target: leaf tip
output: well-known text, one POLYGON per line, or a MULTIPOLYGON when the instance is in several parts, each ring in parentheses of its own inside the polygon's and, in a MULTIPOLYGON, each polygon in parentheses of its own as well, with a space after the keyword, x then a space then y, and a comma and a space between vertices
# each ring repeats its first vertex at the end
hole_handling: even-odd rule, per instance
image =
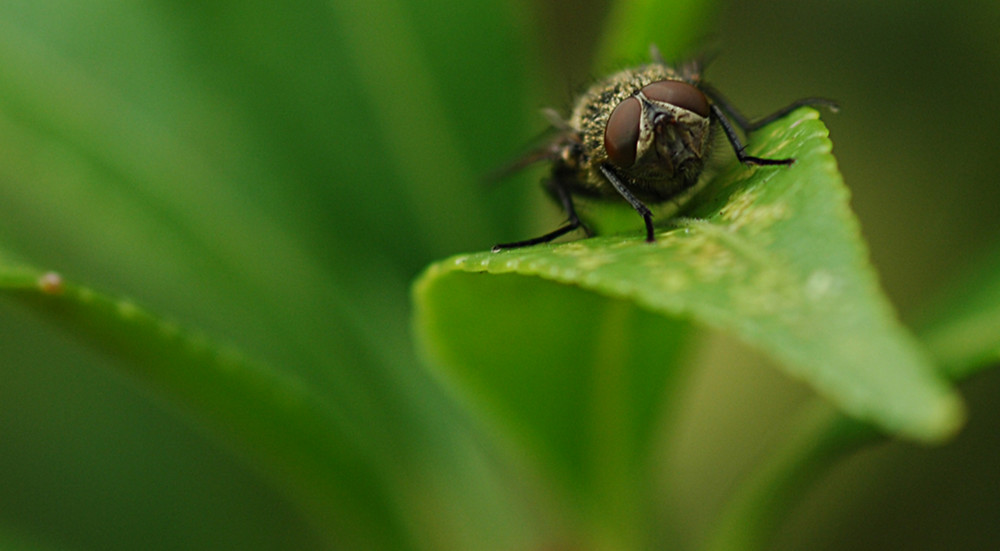
POLYGON ((943 442, 955 436, 966 422, 966 408, 964 402, 957 393, 949 393, 930 408, 928 420, 925 429, 927 436, 926 440, 932 443, 943 442))

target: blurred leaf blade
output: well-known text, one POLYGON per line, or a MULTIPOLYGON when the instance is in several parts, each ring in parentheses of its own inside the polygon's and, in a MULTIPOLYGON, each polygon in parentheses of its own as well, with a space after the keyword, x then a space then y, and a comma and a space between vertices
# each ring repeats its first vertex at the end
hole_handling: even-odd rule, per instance
POLYGON ((54 272, 45 273, 0 254, 0 291, 5 301, 16 300, 47 316, 77 339, 116 360, 121 372, 191 413, 199 423, 253 458, 255 464, 268 467, 268 474, 330 539, 363 542, 374 548, 394 549, 411 547, 399 515, 385 489, 391 478, 371 448, 372 442, 358 425, 312 392, 302 381, 257 363, 235 351, 154 316, 131 301, 108 296, 64 280, 54 272))
MULTIPOLYGON (((286 4, 243 2, 110 4, 99 10, 60 0, 0 7, 0 58, 9 69, 0 79, 0 229, 6 244, 33 259, 130 297, 238 347, 282 376, 303 381, 322 404, 335 404, 341 433, 366 452, 342 446, 346 461, 372 464, 358 471, 358 485, 368 485, 372 499, 385 505, 391 536, 403 509, 412 536, 464 549, 488 530, 499 549, 511 546, 510 539, 530 539, 534 528, 496 479, 483 441, 471 433, 453 405, 416 365, 408 332, 407 284, 427 259, 493 233, 479 188, 469 183, 492 150, 474 145, 466 148, 481 156, 470 164, 462 139, 427 141, 425 136, 469 132, 480 141, 521 131, 518 118, 470 109, 488 102, 523 107, 524 65, 509 63, 508 52, 523 54, 524 45, 510 38, 514 15, 503 2, 479 3, 441 17, 442 5, 393 0, 348 6, 324 1, 286 4), (420 87, 404 94, 376 79, 379 68, 420 87), (476 35, 480 48, 454 48, 454 26, 476 35), (464 207, 446 211, 458 220, 430 219, 441 212, 441 197, 464 207), (387 162, 361 162, 358 152, 370 152, 387 162), (516 537, 506 533, 504 522, 524 528, 516 537), (477 229, 479 236, 451 230, 457 225, 477 229), (455 123, 456 113, 476 120, 474 125, 455 123), (444 48, 452 55, 443 62, 433 55, 444 48), (416 227, 423 228, 414 240, 404 237, 416 227), (433 28, 420 28, 420 11, 433 28)), ((90 496, 57 499, 83 507, 90 496)))
POLYGON ((775 531, 806 489, 840 460, 861 448, 879 440, 882 436, 873 425, 850 418, 826 402, 814 400, 801 409, 790 425, 787 437, 776 447, 768 450, 767 457, 740 483, 712 526, 705 542, 700 548, 706 551, 748 551, 768 548, 775 531))
MULTIPOLYGON (((790 438, 779 448, 770 452, 766 461, 741 483, 711 532, 711 538, 704 548, 714 550, 763 549, 779 524, 779 520, 788 513, 813 481, 827 473, 837 460, 883 438, 872 425, 850 418, 826 404, 813 401, 805 407, 791 429, 790 438)), ((953 382, 960 382, 1000 362, 1000 250, 994 248, 979 264, 945 292, 924 313, 926 321, 918 326, 917 334, 937 365, 938 371, 953 382)))
POLYGON ((55 544, 17 530, 12 530, 3 525, 0 529, 0 547, 7 549, 15 549, 21 551, 71 551, 71 547, 55 544))
POLYGON ((625 59, 637 60, 644 59, 648 54, 650 46, 655 44, 669 58, 683 54, 692 55, 691 48, 697 45, 697 41, 705 39, 703 35, 715 11, 715 2, 696 0, 671 0, 666 2, 654 0, 623 0, 612 3, 605 32, 597 52, 597 67, 611 66, 625 59))
MULTIPOLYGON (((255 319, 253 308, 271 310, 262 320, 281 319, 291 303, 316 304, 316 292, 305 301, 293 286, 274 285, 273 271, 259 259, 262 252, 316 289, 330 288, 326 275, 271 213, 245 199, 246 184, 227 162, 215 163, 197 141, 185 133, 184 121, 198 120, 205 135, 240 135, 224 117, 204 115, 213 108, 225 112, 185 73, 175 70, 180 57, 163 28, 150 24, 150 13, 109 10, 98 20, 118 32, 107 36, 122 40, 130 40, 133 26, 148 39, 104 67, 100 49, 86 50, 90 36, 69 32, 55 40, 49 27, 59 22, 34 13, 0 17, 4 39, 0 46, 5 65, 22 68, 2 82, 5 134, 12 152, 2 163, 3 176, 15 183, 3 189, 8 204, 34 217, 9 230, 27 242, 31 232, 56 236, 52 254, 87 250, 82 260, 124 281, 104 281, 112 287, 134 278, 142 281, 144 296, 163 292, 154 285, 171 278, 199 280, 185 290, 185 299, 199 292, 223 312, 231 335, 252 329, 234 324, 255 319), (141 73, 133 68, 155 58, 157 70, 141 73), (133 88, 157 90, 158 94, 136 95, 133 88), (246 296, 256 298, 248 309, 246 296), (119 262, 125 254, 134 261, 119 262)), ((244 346, 267 341, 288 352, 281 359, 308 360, 309 346, 286 346, 306 339, 279 322, 244 346), (283 338, 268 338, 284 332, 283 338)), ((197 310, 186 301, 170 301, 197 310)))
POLYGON ((952 380, 960 381, 972 376, 981 370, 1000 364, 1000 247, 995 247, 960 281, 950 287, 927 312, 927 320, 916 330, 944 373, 952 380))
MULTIPOLYGON (((414 233, 417 239, 425 239, 447 246, 457 235, 440 222, 440 212, 461 212, 469 205, 468 188, 458 186, 471 180, 472 171, 460 162, 462 157, 441 98, 434 86, 422 45, 415 35, 413 26, 397 1, 383 0, 374 2, 330 2, 345 41, 349 46, 360 81, 374 104, 375 122, 380 128, 380 134, 389 140, 385 152, 397 157, 390 159, 400 172, 407 172, 417 181, 439 181, 448 186, 448 192, 439 194, 436 202, 422 201, 414 197, 408 202, 415 210, 414 217, 417 223, 414 233), (387 74, 406 83, 407 101, 399 101, 399 90, 384 83, 387 74), (381 33, 372 33, 368 22, 373 19, 393 31, 394 41, 385 41, 381 33), (412 140, 413 132, 397 132, 399 126, 435 136, 435 140, 412 140), (442 156, 450 160, 446 164, 439 161, 442 156)), ((480 218, 470 218, 468 230, 474 234, 487 235, 480 218)))
MULTIPOLYGON (((558 245, 459 256, 433 266, 418 285, 417 301, 423 300, 419 289, 431 286, 435 278, 454 278, 456 273, 521 274, 578 286, 674 317, 689 318, 706 326, 729 332, 778 358, 786 372, 809 383, 823 396, 854 417, 875 423, 888 433, 933 443, 952 435, 963 422, 963 404, 955 392, 935 374, 929 362, 895 318, 869 266, 857 223, 847 206, 847 193, 832 156, 827 131, 814 110, 804 109, 755 133, 748 150, 751 154, 771 158, 796 157, 793 166, 749 169, 735 164, 715 178, 699 196, 694 219, 683 220, 679 229, 660 232, 656 245, 645 245, 639 237, 607 236, 558 245)), ((469 294, 468 299, 488 302, 498 297, 469 294)), ((448 348, 447 334, 439 334, 438 348, 448 348)), ((484 275, 467 275, 482 281, 484 275)))
POLYGON ((437 265, 415 284, 415 320, 418 342, 448 387, 456 388, 462 401, 473 410, 487 410, 486 420, 531 456, 556 485, 555 489, 584 520, 580 529, 586 539, 613 541, 613 548, 641 548, 651 501, 645 482, 653 467, 648 460, 665 401, 678 379, 679 356, 688 333, 688 324, 644 311, 625 301, 611 300, 576 288, 507 275, 484 278, 437 270, 437 265), (492 302, 478 300, 484 295, 511 298, 492 302))

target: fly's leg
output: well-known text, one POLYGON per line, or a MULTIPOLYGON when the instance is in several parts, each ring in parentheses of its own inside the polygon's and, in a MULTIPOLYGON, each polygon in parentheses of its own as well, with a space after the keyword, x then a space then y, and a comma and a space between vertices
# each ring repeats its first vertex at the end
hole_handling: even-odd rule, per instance
POLYGON ((615 189, 643 218, 646 229, 646 242, 655 242, 654 230, 652 219, 652 214, 648 207, 632 194, 621 179, 615 172, 612 166, 608 163, 604 163, 599 166, 602 173, 615 189))
POLYGON ((836 112, 838 108, 836 102, 823 98, 806 98, 798 100, 787 106, 767 116, 752 122, 741 113, 723 96, 714 88, 703 83, 698 86, 712 101, 711 110, 712 117, 719 122, 738 158, 742 163, 758 165, 788 165, 793 163, 795 159, 768 159, 746 155, 744 151, 745 148, 733 127, 733 123, 740 127, 744 133, 750 133, 768 124, 784 117, 800 107, 807 106, 824 106, 836 112))
POLYGON ((770 159, 746 155, 745 148, 732 125, 723 112, 717 104, 712 104, 710 107, 712 117, 719 122, 739 161, 744 164, 763 165, 789 165, 794 163, 794 159, 790 158, 782 159, 770 159))
POLYGON ((549 242, 576 229, 582 228, 588 236, 592 235, 590 229, 579 219, 570 193, 557 177, 547 181, 547 186, 560 202, 567 215, 567 223, 553 231, 532 239, 495 245, 492 249, 494 253, 504 250, 525 247, 549 242))

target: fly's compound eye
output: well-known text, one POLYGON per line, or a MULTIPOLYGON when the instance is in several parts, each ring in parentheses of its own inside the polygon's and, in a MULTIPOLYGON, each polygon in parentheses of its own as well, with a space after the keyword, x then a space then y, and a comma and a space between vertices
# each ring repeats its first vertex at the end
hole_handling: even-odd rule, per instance
POLYGON ((651 100, 673 105, 695 113, 703 117, 708 117, 710 110, 708 101, 704 93, 694 86, 685 82, 668 80, 651 83, 640 90, 644 96, 651 100))
POLYGON ((630 97, 617 105, 610 115, 605 129, 604 144, 609 158, 612 163, 621 168, 627 168, 634 164, 636 159, 640 128, 641 105, 638 99, 634 97, 630 97))

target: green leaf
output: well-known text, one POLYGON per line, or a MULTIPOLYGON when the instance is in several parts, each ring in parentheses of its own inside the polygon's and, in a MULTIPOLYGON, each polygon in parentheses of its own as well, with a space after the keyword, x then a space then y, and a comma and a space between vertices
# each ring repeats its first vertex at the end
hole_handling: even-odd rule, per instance
POLYGON ((58 545, 34 534, 27 533, 15 528, 4 525, 0 525, 0 548, 5 549, 23 551, 68 551, 74 548, 64 545, 58 545))
MULTIPOLYGON (((503 365, 492 356, 509 354, 506 349, 544 350, 553 332, 527 334, 518 327, 533 315, 543 315, 547 326, 563 328, 568 333, 552 344, 588 349, 611 328, 579 331, 585 320, 602 320, 600 300, 611 305, 624 300, 650 311, 730 333, 773 356, 788 374, 803 380, 844 412, 902 437, 935 443, 953 434, 964 420, 963 402, 935 372, 926 356, 899 323, 878 286, 855 220, 848 206, 848 193, 836 168, 827 131, 813 109, 803 109, 754 133, 747 152, 764 157, 797 159, 792 167, 744 167, 734 162, 708 184, 690 218, 675 221, 678 227, 660 229, 655 245, 644 243, 640 232, 502 252, 460 255, 431 266, 416 285, 417 321, 429 359, 464 393, 487 396, 499 421, 519 434, 548 434, 557 429, 542 430, 547 404, 531 404, 532 400, 560 400, 546 392, 522 392, 513 403, 506 386, 493 387, 490 371, 503 365), (554 304, 546 295, 556 292, 553 282, 595 293, 581 312, 565 300, 554 304), (488 340, 468 343, 471 324, 480 319, 488 340), (514 418, 509 412, 533 408, 539 418, 514 418), (520 274, 519 283, 497 284, 499 274, 520 274)), ((572 365, 561 365, 547 355, 538 361, 507 365, 504 377, 542 377, 549 372, 568 388, 588 388, 572 365)), ((569 434, 583 430, 584 404, 577 415, 567 414, 559 430, 569 434)), ((641 354, 670 354, 668 343, 641 354)))
POLYGON ((1000 247, 995 247, 975 268, 947 291, 931 309, 934 313, 927 316, 928 321, 921 326, 918 333, 944 373, 952 380, 960 381, 1000 361, 1000 247))
MULTIPOLYGON (((703 549, 716 550, 763 549, 776 528, 812 482, 822 476, 841 458, 881 439, 871 425, 852 419, 822 403, 808 403, 788 432, 789 436, 779 448, 770 451, 767 458, 739 485, 711 531, 709 540, 703 549)), ((924 314, 926 320, 916 332, 936 363, 938 370, 952 381, 961 381, 1000 360, 1000 248, 994 248, 977 266, 947 290, 924 314)))
POLYGON ((638 59, 645 59, 651 44, 655 44, 667 56, 685 53, 689 54, 694 42, 705 38, 699 33, 704 33, 715 10, 715 2, 696 0, 631 0, 612 3, 603 39, 599 46, 597 56, 598 66, 620 62, 624 56, 634 56, 638 59))
POLYGON ((730 551, 766 549, 773 533, 800 497, 803 491, 849 454, 882 438, 873 426, 845 416, 826 402, 814 399, 801 409, 785 432, 786 436, 777 447, 767 449, 767 455, 736 488, 709 532, 707 540, 699 548, 705 551, 730 551))
POLYGON ((483 277, 457 272, 437 264, 416 284, 418 332, 426 355, 447 369, 442 374, 472 408, 486 406, 505 432, 533 453, 577 503, 604 511, 591 520, 613 531, 638 533, 639 527, 626 528, 643 520, 643 481, 648 480, 646 457, 669 382, 676 380, 677 351, 688 332, 686 324, 645 311, 626 301, 610 299, 573 287, 540 280, 509 276, 483 277))
MULTIPOLYGON (((495 234, 502 209, 486 216, 486 190, 468 183, 502 157, 482 142, 515 144, 523 112, 532 62, 516 10, 499 0, 458 8, 414 0, 366 3, 364 9, 342 3, 198 2, 172 6, 114 4, 97 11, 63 0, 0 6, 0 133, 0 232, 4 246, 114 292, 136 297, 144 306, 230 342, 280 375, 286 373, 334 407, 344 426, 328 436, 344 435, 343 454, 373 465, 352 473, 332 465, 330 478, 346 477, 336 508, 365 510, 378 506, 403 510, 412 539, 463 549, 489 535, 495 548, 513 548, 532 531, 496 473, 495 459, 413 357, 408 330, 408 288, 414 274, 430 260, 495 234), (407 94, 393 94, 382 75, 409 82, 407 94), (381 462, 392 474, 366 475, 381 462), (515 535, 503 528, 506 521, 526 528, 515 535), (360 150, 378 161, 359 163, 360 150)), ((79 488, 73 494, 34 493, 74 509, 98 509, 94 496, 79 488)), ((236 459, 221 453, 237 472, 270 472, 250 453, 236 459)), ((154 503, 158 491, 185 492, 150 472, 144 480, 154 503)), ((64 430, 102 425, 84 410, 64 430)), ((9 441, 1 453, 27 464, 32 456, 9 441)), ((143 433, 150 443, 171 448, 171 441, 155 428, 143 433)), ((208 405, 203 410, 225 436, 232 428, 208 405)), ((75 514, 53 517, 50 530, 64 534, 63 518, 86 526, 75 514)), ((389 511, 379 532, 393 533, 400 513, 389 511)), ((61 444, 38 432, 38 454, 61 444)), ((184 392, 150 383, 156 392, 185 400, 184 392)), ((276 515, 267 521, 279 535, 289 530, 276 515)), ((43 347, 53 336, 40 324, 37 342, 43 347)), ((84 464, 62 447, 61 462, 84 464)), ((191 443, 194 455, 218 438, 191 443)), ((121 525, 147 526, 140 513, 121 525)), ((102 350, 119 357, 110 335, 102 350)), ((100 530, 100 537, 112 543, 120 533, 100 530)), ((86 397, 94 392, 57 381, 86 397)), ((86 456, 95 464, 114 451, 86 456)), ((138 402, 125 385, 120 398, 138 402)), ((71 361, 57 370, 86 369, 71 361)), ((77 334, 80 328, 64 322, 65 332, 77 334)), ((0 493, 16 502, 15 490, 0 493)), ((39 410, 56 407, 41 399, 39 410)))
POLYGON ((13 260, 0 251, 0 296, 4 301, 19 300, 67 329, 69 334, 115 358, 123 372, 157 394, 179 404, 201 424, 254 459, 318 527, 333 539, 365 542, 367 548, 408 549, 407 537, 384 486, 389 480, 375 450, 363 447, 357 434, 364 429, 317 395, 301 380, 258 363, 231 349, 155 316, 129 300, 114 298, 65 280, 55 272, 44 272, 13 260))

